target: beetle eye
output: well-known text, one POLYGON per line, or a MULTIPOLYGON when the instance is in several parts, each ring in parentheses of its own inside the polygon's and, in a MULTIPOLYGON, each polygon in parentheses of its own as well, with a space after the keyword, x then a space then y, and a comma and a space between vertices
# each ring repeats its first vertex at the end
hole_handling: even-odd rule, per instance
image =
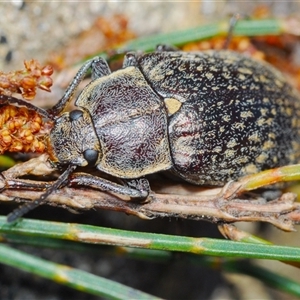
POLYGON ((71 121, 74 121, 82 117, 83 116, 83 112, 80 110, 74 110, 69 113, 69 117, 71 121))
POLYGON ((88 149, 83 152, 84 159, 85 158, 89 165, 95 165, 96 161, 97 161, 99 152, 96 150, 90 149, 88 149))

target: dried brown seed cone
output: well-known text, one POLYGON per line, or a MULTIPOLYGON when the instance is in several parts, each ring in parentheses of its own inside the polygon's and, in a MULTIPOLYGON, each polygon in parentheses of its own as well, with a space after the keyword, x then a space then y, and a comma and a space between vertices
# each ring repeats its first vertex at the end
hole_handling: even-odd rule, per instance
POLYGON ((0 155, 7 151, 8 152, 31 152, 42 153, 46 151, 48 142, 49 133, 52 127, 52 122, 46 122, 40 117, 38 113, 31 111, 24 107, 19 107, 7 105, 0 108, 0 155))

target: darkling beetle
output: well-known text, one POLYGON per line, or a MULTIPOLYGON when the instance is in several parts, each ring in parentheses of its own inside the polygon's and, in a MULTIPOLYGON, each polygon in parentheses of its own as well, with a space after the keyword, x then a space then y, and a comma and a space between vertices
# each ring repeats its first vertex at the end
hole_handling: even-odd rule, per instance
POLYGON ((55 183, 37 200, 18 209, 9 215, 8 221, 12 221, 44 201, 52 192, 69 182, 70 174, 72 183, 126 195, 133 199, 145 199, 149 195, 150 187, 146 175, 166 171, 185 181, 199 185, 221 185, 244 175, 258 172, 262 170, 298 162, 300 153, 300 97, 296 90, 288 84, 281 73, 268 64, 231 51, 209 51, 190 53, 162 50, 147 54, 126 53, 122 69, 112 72, 105 60, 99 57, 90 60, 83 65, 70 85, 62 99, 52 108, 47 111, 40 110, 44 116, 55 120, 54 126, 50 134, 51 159, 56 166, 68 166, 55 183), (75 103, 78 108, 70 112, 62 113, 78 85, 90 68, 92 72, 92 80, 81 92, 75 103), (94 166, 99 170, 112 176, 123 180, 124 185, 85 173, 73 173, 78 166, 94 166))

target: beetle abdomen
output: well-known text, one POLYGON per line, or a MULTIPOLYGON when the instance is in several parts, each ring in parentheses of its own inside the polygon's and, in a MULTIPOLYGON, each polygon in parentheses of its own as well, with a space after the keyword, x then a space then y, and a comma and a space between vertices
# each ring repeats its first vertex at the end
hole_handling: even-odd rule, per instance
POLYGON ((244 175, 287 164, 298 162, 300 155, 300 98, 297 92, 289 85, 278 71, 269 65, 230 51, 208 51, 199 53, 167 52, 158 53, 142 56, 139 60, 142 72, 155 91, 165 98, 174 98, 181 102, 180 108, 169 116, 169 139, 174 168, 174 172, 185 180, 198 184, 222 184, 227 181, 244 175))

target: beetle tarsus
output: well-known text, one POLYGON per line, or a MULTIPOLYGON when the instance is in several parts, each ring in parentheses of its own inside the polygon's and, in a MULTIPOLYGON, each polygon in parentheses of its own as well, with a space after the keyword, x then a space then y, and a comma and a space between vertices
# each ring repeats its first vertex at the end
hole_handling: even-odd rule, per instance
POLYGON ((97 189, 103 191, 113 192, 118 194, 127 196, 133 199, 146 199, 149 194, 150 190, 150 186, 148 180, 143 178, 139 179, 123 181, 125 185, 121 185, 103 178, 84 173, 75 173, 71 175, 69 183, 72 186, 86 186, 97 189))
POLYGON ((37 199, 31 202, 25 204, 17 208, 7 216, 7 222, 10 223, 14 222, 16 220, 35 208, 45 202, 49 195, 51 195, 55 190, 59 189, 62 185, 66 183, 71 173, 76 169, 76 165, 69 165, 68 167, 52 185, 37 199))
POLYGON ((132 195, 131 198, 132 198, 140 200, 146 200, 149 195, 151 188, 150 190, 150 185, 148 180, 145 178, 137 178, 139 179, 126 180, 125 182, 127 186, 136 191, 136 195, 133 197, 132 195))

